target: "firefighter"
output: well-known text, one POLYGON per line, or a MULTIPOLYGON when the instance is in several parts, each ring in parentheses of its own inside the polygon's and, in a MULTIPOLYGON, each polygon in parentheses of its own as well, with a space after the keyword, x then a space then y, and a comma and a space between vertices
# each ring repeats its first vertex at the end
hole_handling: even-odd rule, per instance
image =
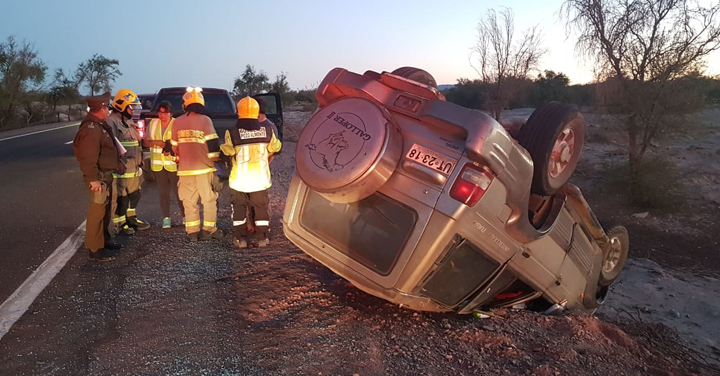
POLYGON ((148 223, 137 218, 136 209, 141 197, 141 180, 143 157, 137 127, 132 118, 134 111, 133 106, 141 104, 135 93, 127 89, 121 89, 116 94, 112 104, 113 112, 108 116, 107 121, 117 139, 125 150, 125 155, 120 159, 125 167, 125 174, 114 174, 115 190, 117 196, 114 222, 120 234, 131 235, 137 230, 146 230, 151 227, 148 223))
POLYGON ((257 246, 262 247, 269 245, 268 233, 269 229, 268 196, 268 189, 271 185, 271 176, 269 166, 269 161, 272 155, 281 149, 281 143, 269 125, 258 122, 259 110, 259 103, 251 97, 245 97, 238 102, 237 107, 239 118, 234 128, 226 132, 225 141, 221 148, 223 154, 232 157, 232 168, 229 179, 229 185, 231 189, 231 195, 233 227, 235 238, 234 245, 239 248, 247 248, 249 235, 247 214, 248 208, 254 209, 255 218, 255 232, 260 238, 257 246))
POLYGON ((188 87, 186 92, 183 96, 183 107, 185 114, 176 118, 173 124, 171 142, 178 166, 177 173, 179 179, 178 188, 179 198, 183 203, 185 215, 185 226, 187 235, 190 242, 201 240, 218 239, 223 238, 223 232, 217 228, 216 222, 217 218, 218 179, 215 173, 216 169, 214 164, 219 158, 219 139, 211 119, 203 114, 205 110, 205 103, 201 87, 188 87), (202 201, 203 209, 203 218, 201 223, 198 200, 202 201))
POLYGON ((109 101, 111 97, 109 92, 102 95, 85 98, 90 110, 87 116, 83 119, 73 142, 73 150, 83 176, 83 180, 89 190, 90 201, 87 214, 85 237, 85 246, 89 251, 89 259, 97 261, 112 261, 115 257, 110 251, 120 249, 120 245, 113 242, 108 230, 110 224, 111 214, 110 198, 113 184, 113 172, 124 173, 124 167, 121 163, 117 145, 111 129, 105 121, 110 111, 109 101))

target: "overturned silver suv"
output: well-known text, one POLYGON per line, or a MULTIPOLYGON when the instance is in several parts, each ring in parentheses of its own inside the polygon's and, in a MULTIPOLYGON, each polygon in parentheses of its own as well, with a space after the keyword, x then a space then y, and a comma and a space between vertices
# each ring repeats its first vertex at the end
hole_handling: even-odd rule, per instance
POLYGON ((368 71, 361 75, 339 68, 331 70, 316 91, 320 107, 301 132, 296 152, 296 170, 289 192, 283 219, 285 236, 302 250, 365 292, 415 310, 469 313, 481 308, 508 307, 527 302, 591 311, 601 304, 625 263, 628 252, 628 232, 620 226, 604 231, 577 187, 567 183, 578 162, 584 139, 584 119, 576 107, 553 102, 537 109, 517 132, 509 131, 488 115, 444 101, 431 76, 420 69, 405 67, 389 73, 368 71))

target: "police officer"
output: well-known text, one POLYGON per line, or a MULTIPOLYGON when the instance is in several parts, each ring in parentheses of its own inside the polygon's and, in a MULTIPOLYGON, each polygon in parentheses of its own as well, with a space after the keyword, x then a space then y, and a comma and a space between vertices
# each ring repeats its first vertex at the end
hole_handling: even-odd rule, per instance
POLYGON ((113 221, 121 234, 129 235, 138 230, 145 230, 150 228, 150 224, 137 218, 136 209, 141 197, 141 180, 143 157, 137 129, 132 117, 134 110, 133 106, 141 104, 135 93, 127 89, 121 89, 116 94, 112 104, 113 112, 108 116, 107 121, 115 136, 126 151, 121 159, 125 169, 125 174, 114 174, 117 199, 115 215, 113 221))
POLYGON ((85 246, 89 251, 89 259, 99 261, 110 261, 114 259, 114 255, 110 251, 119 249, 120 245, 113 243, 108 230, 111 217, 111 208, 110 201, 113 179, 113 172, 124 173, 124 167, 119 159, 117 144, 108 125, 105 121, 109 114, 109 108, 110 92, 101 95, 85 98, 90 110, 89 114, 83 119, 73 142, 73 150, 83 176, 83 181, 88 189, 90 201, 87 214, 85 241, 85 246))

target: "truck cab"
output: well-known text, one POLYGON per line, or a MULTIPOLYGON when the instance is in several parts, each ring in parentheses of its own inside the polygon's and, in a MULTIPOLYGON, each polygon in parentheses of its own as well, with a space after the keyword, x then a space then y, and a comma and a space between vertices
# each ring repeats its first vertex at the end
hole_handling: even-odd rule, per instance
MULTIPOLYGON (((218 136, 222 139, 228 129, 234 127, 238 118, 236 106, 236 101, 232 98, 227 90, 218 88, 202 88, 202 92, 205 102, 205 113, 212 121, 218 136)), ((184 114, 182 97, 186 91, 187 87, 169 87, 160 89, 156 94, 150 110, 141 114, 138 124, 143 139, 150 121, 157 118, 157 113, 160 103, 167 101, 172 105, 174 118, 184 114)), ((255 98, 263 98, 267 104, 266 117, 275 124, 278 130, 278 137, 282 142, 283 127, 282 104, 278 93, 265 93, 252 96, 255 98)), ((147 180, 153 180, 151 171, 149 167, 149 163, 145 163, 144 171, 147 180)))

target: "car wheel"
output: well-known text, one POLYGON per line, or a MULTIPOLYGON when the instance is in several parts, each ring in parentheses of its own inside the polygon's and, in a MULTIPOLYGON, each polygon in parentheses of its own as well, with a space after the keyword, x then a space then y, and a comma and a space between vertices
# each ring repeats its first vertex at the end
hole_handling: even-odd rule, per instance
POLYGON ((629 251, 629 235, 627 229, 622 226, 615 226, 607 233, 609 241, 604 254, 600 276, 598 284, 601 286, 609 286, 615 281, 626 263, 629 251))
POLYGON ((402 67, 390 72, 392 74, 415 81, 423 84, 429 86, 433 87, 437 89, 437 85, 436 81, 433 76, 426 71, 418 68, 412 67, 402 67))
POLYGON ((552 195, 568 182, 578 163, 584 142, 585 123, 583 117, 576 106, 555 102, 551 102, 534 111, 518 133, 517 140, 531 155, 534 165, 534 171, 532 187, 532 193, 547 196, 552 195))

